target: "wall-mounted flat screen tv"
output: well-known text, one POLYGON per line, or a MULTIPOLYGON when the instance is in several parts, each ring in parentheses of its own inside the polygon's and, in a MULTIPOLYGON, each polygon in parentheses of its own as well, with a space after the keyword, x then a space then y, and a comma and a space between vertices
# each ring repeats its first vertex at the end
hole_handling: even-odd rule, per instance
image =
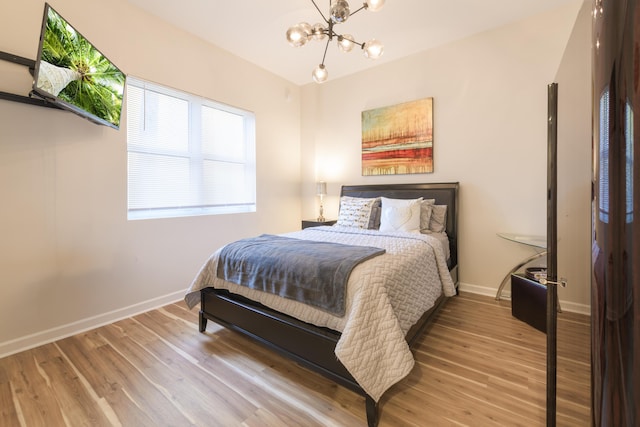
POLYGON ((35 66, 33 91, 36 95, 61 107, 97 123, 119 129, 126 76, 109 60, 50 6, 46 2, 41 30, 38 53, 35 66))

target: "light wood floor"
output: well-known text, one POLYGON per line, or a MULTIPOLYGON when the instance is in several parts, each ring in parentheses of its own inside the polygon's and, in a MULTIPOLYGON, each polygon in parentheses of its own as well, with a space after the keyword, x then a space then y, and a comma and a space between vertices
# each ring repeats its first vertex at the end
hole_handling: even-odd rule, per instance
MULTIPOLYGON (((318 426, 366 426, 363 398, 279 356, 244 337, 210 322, 205 335, 197 332, 197 309, 189 312, 180 302, 79 335, 0 359, 0 426, 318 426)), ((511 317, 509 302, 464 293, 449 300, 415 349, 417 364, 409 376, 389 390, 381 400, 381 426, 545 426, 546 335, 511 317)), ((558 323, 558 372, 557 425, 562 426, 586 426, 590 424, 589 318, 575 314, 560 313, 558 323)))

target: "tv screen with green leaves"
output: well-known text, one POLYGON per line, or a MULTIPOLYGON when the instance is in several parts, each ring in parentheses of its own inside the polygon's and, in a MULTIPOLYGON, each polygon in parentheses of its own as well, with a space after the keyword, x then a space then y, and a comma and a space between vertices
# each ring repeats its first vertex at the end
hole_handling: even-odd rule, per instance
POLYGON ((63 108, 71 111, 94 122, 118 129, 120 125, 122 106, 126 77, 124 73, 109 60, 50 6, 46 2, 40 37, 38 53, 35 66, 33 90, 36 95, 63 108))

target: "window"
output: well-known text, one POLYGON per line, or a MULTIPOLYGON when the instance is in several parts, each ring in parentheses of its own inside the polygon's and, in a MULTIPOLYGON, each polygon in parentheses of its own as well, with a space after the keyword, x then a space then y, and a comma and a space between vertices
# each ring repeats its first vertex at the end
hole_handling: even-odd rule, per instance
POLYGON ((633 193, 634 175, 633 171, 634 161, 634 131, 633 127, 634 119, 634 113, 629 99, 625 104, 625 176, 626 200, 626 216, 625 220, 627 224, 633 224, 633 193))
POLYGON ((256 172, 255 161, 255 114, 192 95, 129 77, 127 81, 128 219, 141 219, 227 213, 254 212, 256 208, 255 203, 256 172))
POLYGON ((599 126, 600 131, 599 136, 599 173, 601 177, 599 184, 599 220, 605 223, 609 223, 609 130, 609 116, 610 112, 609 99, 609 92, 608 87, 601 96, 599 105, 600 111, 599 117, 600 121, 599 126))

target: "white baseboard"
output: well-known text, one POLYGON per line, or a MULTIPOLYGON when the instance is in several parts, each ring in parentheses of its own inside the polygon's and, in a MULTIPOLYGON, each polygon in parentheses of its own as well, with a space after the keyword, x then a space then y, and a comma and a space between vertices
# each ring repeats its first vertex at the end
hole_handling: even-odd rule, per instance
POLYGON ((151 310, 173 303, 180 300, 184 297, 186 290, 182 290, 174 293, 155 298, 123 308, 104 313, 67 324, 9 341, 0 344, 0 358, 39 346, 112 323, 151 310))
MULTIPOLYGON (((3 343, 0 343, 0 358, 39 346, 121 320, 151 310, 173 303, 182 299, 187 291, 183 290, 126 307, 53 328, 3 343)), ((459 282, 459 291, 495 297, 497 289, 459 282)), ((582 314, 590 315, 590 307, 586 305, 573 303, 565 301, 559 301, 563 311, 573 312, 582 314)), ((505 299, 510 299, 510 292, 506 291, 501 296, 505 299)))
MULTIPOLYGON (((485 287, 467 283, 459 282, 459 290, 476 294, 495 297, 497 292, 496 288, 485 287)), ((502 298, 506 299, 510 299, 510 292, 507 290, 502 293, 502 298)))
MULTIPOLYGON (((459 287, 460 291, 467 292, 487 296, 495 297, 497 292, 497 288, 486 287, 460 282, 459 287)), ((560 300, 561 309, 564 311, 577 313, 590 316, 591 312, 589 305, 581 304, 560 300)), ((509 290, 504 290, 501 296, 502 299, 509 300, 511 296, 509 290)))

